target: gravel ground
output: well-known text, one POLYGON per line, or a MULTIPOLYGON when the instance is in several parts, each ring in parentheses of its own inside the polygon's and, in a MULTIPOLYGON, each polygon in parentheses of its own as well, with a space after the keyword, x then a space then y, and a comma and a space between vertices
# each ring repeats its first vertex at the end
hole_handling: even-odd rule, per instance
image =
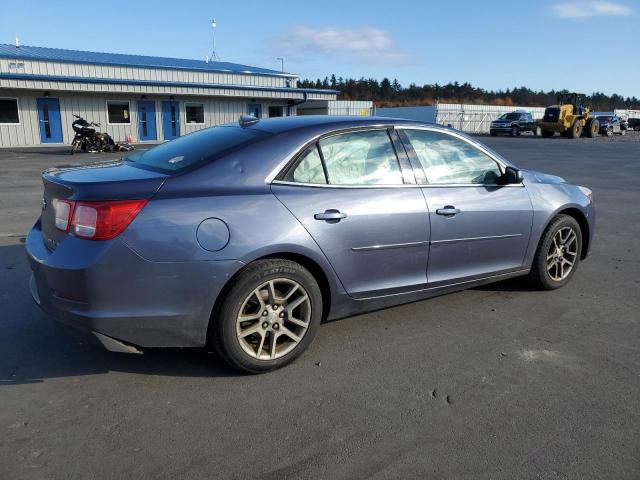
POLYGON ((515 280, 325 324, 307 353, 288 368, 261 376, 238 375, 213 356, 201 351, 150 351, 138 357, 106 352, 88 335, 63 328, 47 319, 30 300, 27 284, 29 274, 21 238, 37 216, 42 187, 38 174, 44 167, 69 162, 91 162, 107 156, 61 156, 54 150, 0 151, 0 212, 0 479, 312 478, 317 479, 455 478, 640 479, 640 327, 639 323, 640 269, 640 134, 623 137, 589 139, 482 137, 487 143, 522 167, 541 170, 593 188, 598 214, 593 252, 566 288, 551 292, 534 292, 515 280))

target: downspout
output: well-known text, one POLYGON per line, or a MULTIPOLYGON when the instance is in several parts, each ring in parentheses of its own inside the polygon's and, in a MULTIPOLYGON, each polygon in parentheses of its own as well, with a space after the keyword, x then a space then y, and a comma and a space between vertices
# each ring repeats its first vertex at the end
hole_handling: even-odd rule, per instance
POLYGON ((303 91, 303 100, 299 101, 287 106, 287 116, 291 116, 291 108, 308 102, 308 95, 306 91, 303 91))

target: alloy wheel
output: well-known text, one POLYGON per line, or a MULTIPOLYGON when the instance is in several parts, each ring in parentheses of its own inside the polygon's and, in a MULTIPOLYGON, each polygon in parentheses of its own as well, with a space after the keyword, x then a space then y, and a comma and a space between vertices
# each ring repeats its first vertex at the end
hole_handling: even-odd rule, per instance
POLYGON ((576 233, 573 228, 567 226, 558 230, 554 236, 547 253, 547 270, 552 280, 557 281, 561 281, 568 277, 572 270, 576 261, 578 254, 578 238, 576 233))
POLYGON ((303 287, 296 281, 285 278, 275 278, 264 283, 250 293, 244 300, 236 321, 236 332, 239 343, 242 348, 249 356, 261 360, 273 360, 281 357, 292 351, 300 342, 308 330, 312 312, 310 297, 303 287))

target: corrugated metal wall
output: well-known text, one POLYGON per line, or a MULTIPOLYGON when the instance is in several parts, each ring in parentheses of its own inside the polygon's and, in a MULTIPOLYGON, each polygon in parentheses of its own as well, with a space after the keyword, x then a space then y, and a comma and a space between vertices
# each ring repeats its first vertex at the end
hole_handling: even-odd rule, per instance
POLYGON ((348 116, 371 116, 373 111, 373 105, 371 101, 332 100, 319 100, 315 101, 311 101, 298 105, 298 115, 325 115, 348 116))
MULTIPOLYGON (((171 69, 98 65, 79 64, 60 62, 25 60, 20 60, 0 58, 0 71, 13 73, 37 75, 60 76, 91 78, 114 79, 120 80, 124 79, 172 82, 184 82, 210 84, 239 85, 246 85, 268 87, 288 87, 288 79, 281 76, 255 75, 236 73, 230 73, 171 69)), ((292 88, 296 86, 297 79, 294 78, 290 80, 292 88)))
MULTIPOLYGON (((71 127, 74 113, 94 122, 102 124, 100 130, 108 132, 116 141, 125 141, 130 133, 135 141, 138 141, 138 126, 137 101, 141 100, 140 95, 108 95, 86 93, 58 94, 52 91, 50 98, 59 98, 64 143, 70 143, 74 133, 71 127), (107 117, 107 100, 128 101, 130 106, 130 124, 109 124, 107 117)), ((180 127, 183 134, 216 125, 237 121, 240 115, 246 113, 248 100, 205 97, 175 97, 180 105, 180 127), (200 103, 204 104, 205 124, 187 124, 184 103, 200 103)), ((5 147, 37 145, 41 144, 36 98, 41 97, 33 92, 21 90, 3 90, 0 93, 1 98, 17 98, 20 114, 20 124, 16 125, 0 124, 0 146, 5 147)), ((144 98, 156 102, 156 125, 158 141, 163 139, 161 111, 161 101, 168 98, 144 98)), ((256 103, 261 103, 263 117, 268 117, 268 106, 282 106, 285 113, 287 101, 257 99, 256 103)))

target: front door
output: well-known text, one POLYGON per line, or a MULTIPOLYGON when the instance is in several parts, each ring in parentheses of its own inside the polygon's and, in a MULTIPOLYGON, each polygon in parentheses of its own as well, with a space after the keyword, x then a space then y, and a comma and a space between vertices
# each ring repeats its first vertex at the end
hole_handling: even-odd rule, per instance
POLYGON ((328 137, 311 146, 298 160, 297 165, 290 169, 283 181, 272 184, 272 191, 302 224, 314 239, 333 267, 348 294, 356 299, 404 292, 425 288, 428 253, 429 227, 426 205, 419 187, 404 185, 400 167, 393 147, 386 130, 370 130, 341 134, 328 137))
POLYGON ((138 101, 138 133, 140 141, 148 141, 157 140, 156 126, 155 103, 154 101, 138 101))
POLYGON ((42 143, 62 143, 63 139, 62 130, 59 100, 55 98, 37 98, 37 104, 40 130, 41 140, 42 143))
POLYGON ((179 119, 180 115, 178 102, 174 101, 162 101, 163 136, 164 140, 171 140, 180 136, 180 123, 179 119))
POLYGON ((431 240, 427 276, 431 286, 460 282, 522 269, 529 240, 533 216, 532 206, 527 190, 522 184, 510 185, 500 185, 501 169, 499 163, 485 152, 461 137, 440 131, 402 129, 400 135, 408 145, 411 155, 416 157, 429 183, 422 188, 430 212, 431 240))

